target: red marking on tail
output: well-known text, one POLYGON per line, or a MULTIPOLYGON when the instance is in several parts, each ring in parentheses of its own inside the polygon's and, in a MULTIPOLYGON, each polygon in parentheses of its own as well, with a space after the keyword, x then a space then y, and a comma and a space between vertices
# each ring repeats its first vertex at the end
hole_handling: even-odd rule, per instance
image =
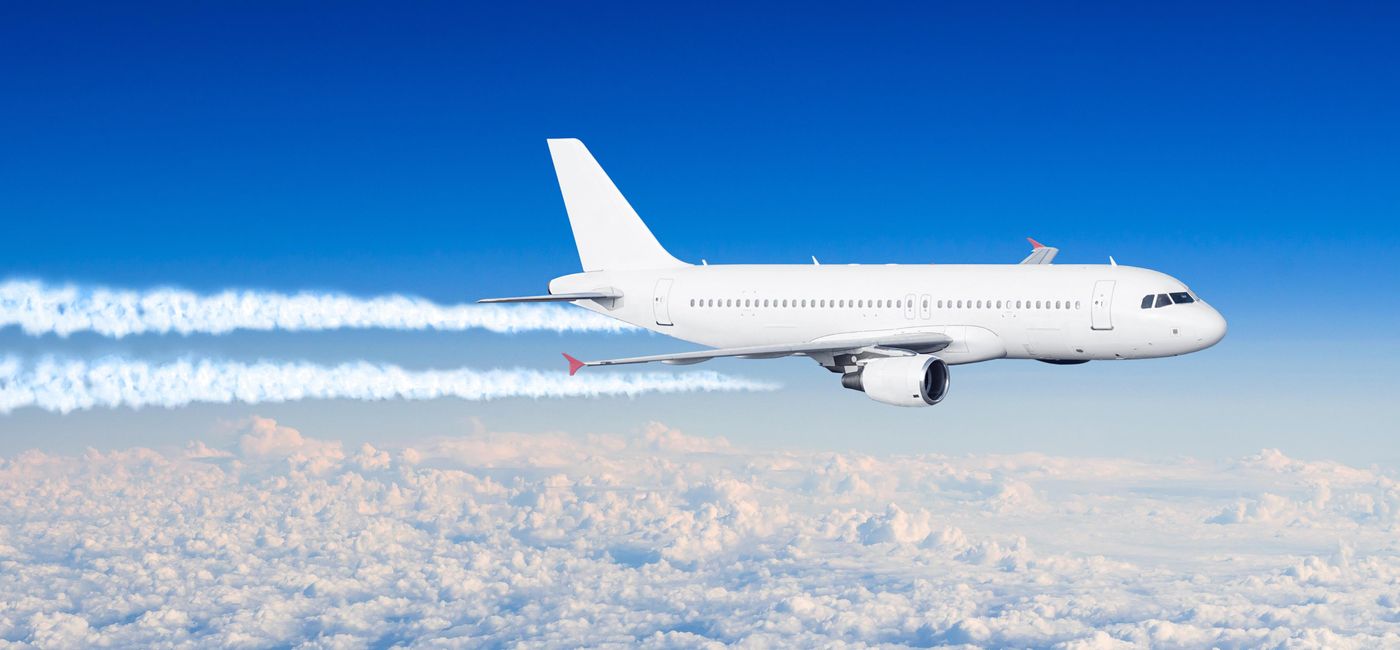
POLYGON ((569 362, 569 375, 572 376, 580 369, 586 365, 585 363, 573 357, 566 353, 563 353, 564 358, 569 362))
POLYGON ((1028 237, 1026 239, 1030 242, 1034 249, 1044 248, 1044 245, 1032 238, 1028 237))

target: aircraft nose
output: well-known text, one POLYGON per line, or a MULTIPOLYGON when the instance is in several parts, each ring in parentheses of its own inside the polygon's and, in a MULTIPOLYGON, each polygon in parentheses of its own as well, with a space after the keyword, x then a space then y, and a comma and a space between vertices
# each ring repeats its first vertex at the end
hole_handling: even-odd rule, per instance
POLYGON ((1197 340, 1201 345, 1201 350, 1214 345, 1224 338, 1228 329, 1227 322, 1219 312, 1207 305, 1203 305, 1207 310, 1193 329, 1197 330, 1197 340))

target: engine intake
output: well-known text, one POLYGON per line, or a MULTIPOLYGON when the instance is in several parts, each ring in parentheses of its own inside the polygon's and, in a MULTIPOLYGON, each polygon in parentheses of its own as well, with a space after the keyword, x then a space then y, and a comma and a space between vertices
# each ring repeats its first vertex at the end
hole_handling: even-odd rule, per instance
POLYGON ((873 400, 892 405, 914 407, 932 406, 942 401, 948 392, 950 375, 947 364, 940 358, 930 355, 913 355, 915 356, 878 359, 867 362, 860 370, 842 375, 842 385, 847 388, 864 392, 873 400))

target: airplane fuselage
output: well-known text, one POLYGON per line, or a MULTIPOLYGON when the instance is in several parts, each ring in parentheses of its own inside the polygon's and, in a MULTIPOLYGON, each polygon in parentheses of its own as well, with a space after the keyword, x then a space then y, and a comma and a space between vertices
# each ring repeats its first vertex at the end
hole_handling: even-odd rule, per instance
POLYGON ((1225 336, 1225 320, 1177 279, 1152 270, 1118 265, 699 265, 656 270, 600 271, 563 276, 549 283, 552 294, 609 287, 623 295, 614 301, 579 301, 582 307, 682 340, 722 348, 809 342, 874 333, 936 332, 949 335, 955 342, 937 355, 951 365, 1005 358, 1070 362, 1174 356, 1204 349, 1225 336), (1190 302, 1170 301, 1171 294, 1189 294, 1190 302), (1158 295, 1167 296, 1168 303, 1158 307, 1158 295))

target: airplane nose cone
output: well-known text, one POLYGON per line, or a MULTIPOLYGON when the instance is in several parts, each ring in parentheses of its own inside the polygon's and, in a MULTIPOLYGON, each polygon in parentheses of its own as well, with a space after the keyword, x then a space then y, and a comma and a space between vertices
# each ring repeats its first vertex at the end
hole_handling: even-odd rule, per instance
POLYGON ((1200 320, 1196 327, 1198 332, 1197 340, 1201 345, 1200 349, 1211 347, 1223 339, 1228 329, 1227 322, 1219 312, 1208 306, 1205 306, 1208 311, 1200 320))

